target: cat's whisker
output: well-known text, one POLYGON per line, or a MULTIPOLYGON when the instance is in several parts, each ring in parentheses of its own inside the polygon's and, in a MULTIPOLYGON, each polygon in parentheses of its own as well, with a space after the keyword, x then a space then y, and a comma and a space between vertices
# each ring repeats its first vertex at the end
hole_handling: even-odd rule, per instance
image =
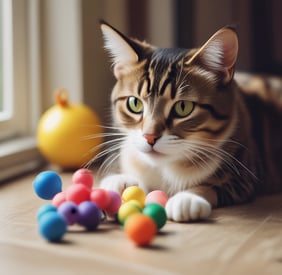
MULTIPOLYGON (((193 146, 187 142, 185 145, 185 146, 184 150, 181 151, 182 155, 193 164, 194 167, 199 167, 204 170, 206 169, 213 170, 210 163, 206 160, 208 155, 200 150, 202 148, 198 148, 194 146, 193 146)), ((213 161, 213 159, 210 160, 213 161)))
POLYGON ((110 140, 103 143, 99 145, 94 147, 95 148, 91 149, 95 151, 108 145, 112 145, 109 147, 108 147, 104 150, 97 154, 94 158, 94 160, 98 160, 97 159, 102 157, 104 156, 109 152, 113 152, 110 150, 114 147, 115 149, 115 146, 119 146, 120 144, 118 143, 124 141, 124 138, 117 138, 119 139, 110 140))
POLYGON ((85 135, 83 139, 86 140, 98 138, 103 138, 117 136, 124 136, 124 134, 122 133, 102 133, 98 134, 91 134, 86 136, 85 135))
MULTIPOLYGON (((99 125, 100 127, 105 129, 106 130, 113 130, 113 131, 94 134, 89 135, 84 137, 85 141, 86 140, 98 138, 106 138, 107 140, 99 144, 91 149, 89 153, 92 153, 96 151, 100 151, 102 148, 106 148, 105 149, 98 153, 89 161, 83 166, 85 167, 89 167, 95 162, 99 159, 104 158, 102 157, 108 156, 107 159, 109 159, 110 158, 112 153, 121 149, 121 145, 125 140, 127 136, 126 134, 122 132, 123 128, 113 126, 99 125)), ((108 160, 104 160, 100 168, 104 166, 106 161, 108 160)))
POLYGON ((230 159, 229 156, 227 158, 225 154, 226 153, 225 151, 220 149, 221 148, 216 148, 216 147, 205 144, 200 144, 202 145, 196 145, 198 146, 198 150, 202 152, 203 151, 207 152, 206 157, 211 160, 215 160, 214 159, 215 156, 216 158, 224 163, 238 174, 239 174, 239 172, 236 166, 230 161, 228 160, 230 159))
POLYGON ((233 161, 243 168, 246 171, 255 178, 257 178, 255 174, 249 169, 240 161, 231 154, 226 151, 222 149, 206 143, 204 142, 195 141, 191 142, 190 140, 190 143, 195 143, 193 144, 198 145, 200 150, 203 150, 204 147, 208 150, 213 154, 217 153, 217 156, 233 170, 238 174, 240 175, 239 171, 235 164, 232 162, 230 161, 233 161))
POLYGON ((99 127, 109 130, 113 130, 122 132, 125 130, 121 127, 115 126, 109 125, 111 126, 103 125, 99 127))
POLYGON ((107 152, 104 154, 108 154, 110 155, 109 156, 102 164, 100 167, 101 173, 105 173, 103 172, 106 171, 110 168, 111 168, 113 162, 119 158, 120 154, 120 150, 124 147, 123 143, 119 143, 119 144, 114 145, 110 147, 105 150, 107 152), (112 153, 114 154, 110 154, 108 153, 112 153), (113 152, 117 151, 114 153, 113 152))
POLYGON ((228 143, 233 144, 237 146, 241 147, 245 149, 247 149, 247 147, 241 143, 230 138, 231 139, 217 139, 205 138, 201 137, 199 140, 199 141, 208 142, 217 142, 226 144, 228 143))
POLYGON ((215 162, 215 160, 214 159, 209 157, 208 154, 200 150, 200 148, 190 148, 191 152, 194 154, 192 160, 190 160, 193 164, 195 167, 199 166, 204 170, 208 168, 209 170, 213 171, 213 169, 211 165, 208 161, 209 159, 211 162, 215 162), (203 157, 201 156, 202 154, 203 156, 203 157))
MULTIPOLYGON (((100 150, 100 149, 105 147, 106 149, 103 150, 95 155, 85 166, 87 165, 89 167, 96 161, 99 159, 100 159, 112 152, 111 149, 114 146, 119 146, 119 143, 124 141, 125 139, 125 137, 119 137, 121 138, 117 138, 109 140, 108 140, 92 148, 89 153, 95 153, 95 152, 100 150)), ((118 150, 120 148, 118 148, 114 150, 118 150)))
POLYGON ((225 151, 220 148, 206 144, 201 144, 198 149, 206 152, 210 154, 206 154, 207 157, 212 160, 214 156, 218 158, 220 161, 224 162, 224 163, 238 174, 239 174, 239 172, 236 166, 230 161, 229 162, 229 158, 230 160, 229 155, 226 159, 225 151))
POLYGON ((240 173, 238 169, 228 157, 226 158, 223 153, 219 151, 215 148, 208 148, 201 147, 201 149, 206 151, 209 154, 205 154, 208 159, 215 162, 214 157, 218 159, 221 164, 223 164, 227 167, 231 169, 233 171, 238 175, 240 175, 240 173))
POLYGON ((113 154, 106 160, 108 161, 104 161, 101 166, 100 165, 99 172, 102 174, 108 174, 109 169, 110 170, 114 170, 112 168, 113 161, 114 163, 120 156, 120 154, 118 153, 114 154, 113 154))

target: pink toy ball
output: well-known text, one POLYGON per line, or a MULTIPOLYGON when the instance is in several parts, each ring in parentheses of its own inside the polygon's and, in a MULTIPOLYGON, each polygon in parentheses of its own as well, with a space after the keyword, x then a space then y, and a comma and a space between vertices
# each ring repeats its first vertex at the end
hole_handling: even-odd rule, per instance
POLYGON ((168 200, 168 197, 166 193, 160 190, 155 190, 147 194, 145 201, 145 205, 147 205, 151 203, 155 203, 159 204, 164 207, 165 207, 166 204, 168 200))
POLYGON ((72 177, 72 183, 75 184, 79 183, 84 185, 91 189, 93 186, 94 182, 94 178, 91 171, 88 169, 83 168, 76 171, 75 172, 72 177))
POLYGON ((94 203, 96 203, 98 207, 102 210, 104 210, 110 207, 111 199, 109 192, 107 190, 99 188, 97 188, 92 190, 90 196, 90 200, 94 203))
POLYGON ((76 184, 70 185, 66 190, 66 199, 67 201, 71 201, 77 204, 77 205, 85 201, 91 200, 90 199, 90 195, 91 191, 88 187, 83 184, 78 183, 76 184))
POLYGON ((120 194, 114 191, 107 191, 109 195, 110 199, 110 201, 109 205, 105 210, 107 214, 112 215, 117 213, 122 203, 122 200, 120 194))
POLYGON ((58 193, 53 197, 52 201, 52 205, 56 206, 54 207, 59 207, 62 203, 66 201, 66 193, 67 192, 63 191, 58 193))

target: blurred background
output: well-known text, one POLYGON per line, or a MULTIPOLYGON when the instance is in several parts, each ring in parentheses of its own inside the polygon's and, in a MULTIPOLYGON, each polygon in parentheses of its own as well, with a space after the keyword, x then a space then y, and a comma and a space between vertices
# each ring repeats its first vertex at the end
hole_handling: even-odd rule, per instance
MULTIPOLYGON (((104 52, 98 22, 99 17, 104 19, 126 34, 162 47, 170 47, 174 46, 189 48, 201 45, 215 32, 220 28, 227 25, 232 25, 237 29, 240 41, 240 49, 237 69, 247 71, 276 74, 282 74, 282 35, 281 31, 282 21, 281 17, 282 7, 282 2, 277 0, 140 0, 42 0, 40 7, 42 19, 40 22, 42 31, 42 87, 45 95, 43 107, 50 104, 50 93, 57 85, 68 85, 68 79, 58 77, 65 72, 56 72, 59 83, 53 83, 51 69, 47 63, 52 61, 52 54, 56 54, 56 60, 61 59, 62 62, 72 59, 72 51, 79 50, 77 59, 81 64, 72 64, 78 68, 79 83, 70 88, 75 95, 79 89, 82 93, 81 98, 97 111, 103 117, 107 109, 109 94, 114 82, 112 75, 108 56, 104 52), (54 38, 54 32, 57 32, 58 37, 54 38), (64 30, 60 31, 64 24, 64 30)), ((61 65, 61 70, 76 70, 65 66, 61 65)))
POLYGON ((114 0, 0 0, 0 167, 0 179, 15 173, 17 164, 20 171, 23 164, 31 169, 34 165, 32 161, 38 158, 35 135, 38 122, 41 114, 53 105, 53 91, 61 86, 69 90, 70 102, 83 102, 95 110, 105 124, 109 124, 110 94, 115 81, 112 74, 109 58, 103 49, 103 43, 98 21, 102 18, 127 35, 144 40, 160 47, 176 47, 193 48, 201 45, 220 28, 230 24, 237 29, 239 37, 239 56, 236 70, 268 74, 281 75, 282 69, 282 35, 281 31, 282 21, 282 1, 278 0, 114 0), (32 159, 29 163, 28 158, 32 159))

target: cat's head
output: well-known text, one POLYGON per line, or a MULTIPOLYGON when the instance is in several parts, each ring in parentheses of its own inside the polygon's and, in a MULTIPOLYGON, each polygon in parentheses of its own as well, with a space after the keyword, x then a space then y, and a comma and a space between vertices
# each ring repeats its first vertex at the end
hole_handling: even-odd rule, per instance
MULTIPOLYGON (((113 71, 117 80, 112 93, 113 115, 116 126, 128 135, 129 139, 138 151, 152 159, 169 160, 190 160, 193 164, 193 159, 197 153, 197 149, 204 144, 219 146, 221 142, 229 137, 234 127, 234 93, 233 84, 234 65, 236 61, 238 49, 238 41, 236 33, 230 28, 224 28, 215 33, 202 47, 190 50, 184 49, 158 48, 144 42, 129 38, 103 21, 101 27, 105 42, 105 47, 111 55, 113 62, 113 71)), ((199 158, 205 159, 210 152, 204 150, 199 158)))

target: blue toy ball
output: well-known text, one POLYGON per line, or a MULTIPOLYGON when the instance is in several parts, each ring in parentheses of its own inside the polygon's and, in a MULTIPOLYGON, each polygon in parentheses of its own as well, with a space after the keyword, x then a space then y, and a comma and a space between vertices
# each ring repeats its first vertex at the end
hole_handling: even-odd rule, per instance
POLYGON ((46 200, 50 200, 58 193, 62 191, 62 181, 60 177, 56 172, 50 171, 45 171, 40 173, 34 178, 33 184, 34 192, 41 198, 46 200))
POLYGON ((39 220, 39 232, 42 237, 51 242, 59 242, 67 231, 67 225, 65 219, 58 213, 53 211, 49 211, 41 216, 39 220))
POLYGON ((49 212, 57 212, 57 208, 54 205, 50 204, 47 204, 43 205, 38 209, 37 214, 37 221, 39 221, 43 215, 49 212))

